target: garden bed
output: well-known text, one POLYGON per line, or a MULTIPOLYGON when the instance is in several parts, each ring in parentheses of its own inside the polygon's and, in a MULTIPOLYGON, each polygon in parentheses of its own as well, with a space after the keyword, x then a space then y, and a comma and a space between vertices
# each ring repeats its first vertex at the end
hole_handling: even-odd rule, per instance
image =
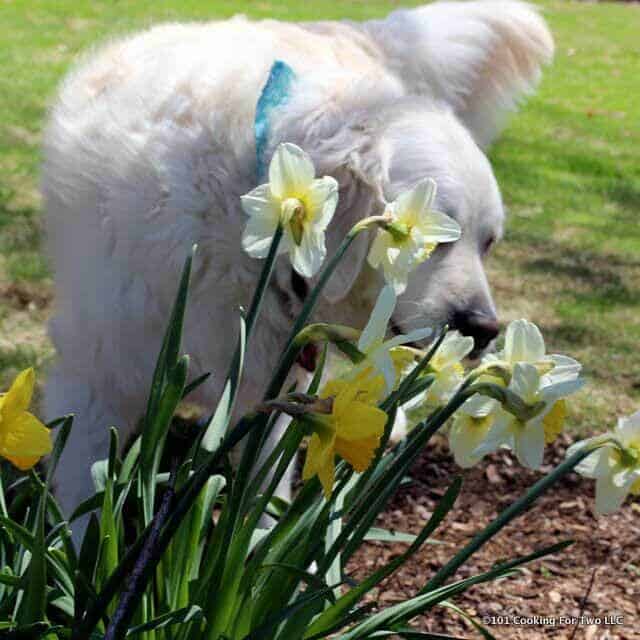
MULTIPOLYGON (((527 513, 490 542, 457 575, 462 578, 487 569, 495 562, 567 539, 575 539, 575 544, 564 552, 531 565, 518 577, 474 587, 454 602, 481 621, 486 616, 493 617, 496 624, 487 626, 497 638, 520 639, 556 638, 633 640, 640 636, 640 503, 631 503, 611 516, 594 516, 593 482, 572 474, 558 484, 527 513), (623 617, 624 624, 596 625, 588 618, 623 617), (554 618, 557 625, 523 624, 520 618, 554 618), (574 625, 560 624, 560 616, 585 618, 574 633, 574 625), (500 626, 500 618, 508 618, 512 623, 500 626)), ((446 545, 426 545, 414 559, 384 584, 377 597, 379 604, 385 606, 403 599, 416 592, 451 555, 453 546, 462 546, 502 508, 507 506, 540 477, 539 473, 522 469, 506 451, 487 458, 482 464, 462 473, 465 485, 457 505, 434 536, 446 541, 446 545)), ((454 476, 462 471, 453 462, 444 439, 440 438, 426 450, 413 471, 414 484, 399 492, 380 523, 385 528, 417 533, 454 476)), ((370 542, 351 562, 354 577, 361 578, 396 555, 404 546, 370 542)), ((480 637, 470 625, 446 609, 439 608, 419 623, 419 629, 467 637, 480 637)), ((548 448, 545 471, 563 460, 568 438, 548 448)))

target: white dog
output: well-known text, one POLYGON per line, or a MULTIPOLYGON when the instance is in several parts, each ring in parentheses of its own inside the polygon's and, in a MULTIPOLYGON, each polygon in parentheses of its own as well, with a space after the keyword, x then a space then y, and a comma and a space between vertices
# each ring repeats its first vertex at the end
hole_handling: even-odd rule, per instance
MULTIPOLYGON (((532 8, 516 2, 440 3, 391 13, 386 19, 360 23, 286 23, 239 18, 222 22, 165 25, 108 45, 79 66, 65 81, 46 133, 43 174, 50 252, 56 274, 57 308, 49 330, 59 356, 46 388, 45 411, 49 419, 73 411, 77 422, 62 464, 59 497, 67 510, 91 492, 87 463, 105 455, 110 424, 130 434, 144 411, 146 395, 185 255, 192 243, 199 243, 182 349, 192 356, 191 376, 212 370, 212 378, 193 398, 208 407, 217 399, 236 340, 238 307, 247 304, 263 264, 243 254, 240 238, 245 222, 239 197, 256 186, 256 154, 253 125, 256 103, 275 59, 285 61, 297 75, 287 102, 273 113, 267 156, 280 141, 294 142, 311 154, 320 175, 333 175, 340 183, 340 202, 328 234, 328 255, 358 218, 381 212, 382 204, 427 175, 438 181, 437 207, 458 220, 464 232, 459 242, 441 247, 412 277, 393 319, 398 331, 447 323, 474 337, 480 350, 498 333, 495 310, 482 265, 483 256, 501 233, 503 214, 500 194, 488 161, 481 151, 497 134, 504 117, 539 78, 541 65, 552 57, 553 43, 545 24, 532 8)), ((248 353, 240 410, 258 401, 307 285, 281 260, 248 353)), ((367 237, 357 241, 327 289, 321 315, 362 328, 380 285, 380 276, 366 266, 367 237)))

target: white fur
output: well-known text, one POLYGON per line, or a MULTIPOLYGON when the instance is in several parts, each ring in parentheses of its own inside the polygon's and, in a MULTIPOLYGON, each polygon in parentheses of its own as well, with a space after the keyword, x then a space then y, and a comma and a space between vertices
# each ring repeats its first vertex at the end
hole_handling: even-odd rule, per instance
MULTIPOLYGON (((130 434, 140 417, 183 260, 193 242, 199 243, 182 349, 192 356, 192 376, 212 370, 212 380, 195 394, 194 400, 210 407, 219 395, 235 341, 238 306, 247 304, 262 265, 242 254, 240 240, 244 220, 238 197, 255 186, 254 110, 273 60, 286 60, 298 77, 289 103, 275 114, 270 151, 282 140, 297 143, 311 154, 320 174, 333 174, 341 184, 341 202, 328 234, 330 252, 357 218, 380 211, 382 203, 427 174, 439 184, 438 206, 460 220, 464 237, 453 246, 440 248, 413 278, 393 320, 402 328, 445 322, 455 308, 473 307, 493 315, 494 307, 481 263, 485 240, 500 235, 503 215, 500 195, 487 160, 478 147, 495 138, 503 116, 538 80, 540 65, 552 55, 552 40, 543 22, 532 8, 516 2, 438 3, 392 13, 387 19, 365 23, 294 24, 241 19, 203 24, 168 24, 108 45, 90 56, 65 80, 46 132, 42 186, 46 202, 50 254, 56 273, 57 308, 50 330, 59 358, 46 387, 45 412, 49 418, 75 411, 77 423, 61 467, 59 497, 67 509, 89 493, 88 462, 105 455, 107 427, 113 424, 130 434)), ((257 401, 299 304, 290 288, 290 267, 281 259, 247 356, 240 411, 257 401)), ((365 265, 368 238, 360 238, 330 285, 319 316, 363 326, 380 278, 365 265)))

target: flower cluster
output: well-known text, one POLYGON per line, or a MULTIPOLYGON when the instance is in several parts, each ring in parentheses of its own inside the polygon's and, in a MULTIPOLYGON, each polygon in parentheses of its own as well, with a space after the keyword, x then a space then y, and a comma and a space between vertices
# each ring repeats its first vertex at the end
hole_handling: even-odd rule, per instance
POLYGON ((584 382, 580 375, 581 367, 578 362, 565 356, 547 355, 543 337, 536 325, 525 320, 516 320, 507 327, 504 349, 497 354, 488 354, 474 373, 481 389, 487 383, 486 393, 468 399, 456 417, 450 433, 450 445, 460 466, 470 466, 485 455, 503 447, 513 450, 520 463, 530 468, 539 468, 542 463, 545 443, 551 442, 562 430, 565 414, 565 398, 579 390, 584 382), (506 393, 501 394, 500 387, 504 387, 506 393))
MULTIPOLYGON (((386 205, 383 215, 366 219, 356 227, 358 232, 370 227, 377 229, 367 258, 370 266, 381 269, 387 284, 381 291, 370 318, 350 352, 351 363, 343 377, 327 382, 319 395, 330 404, 330 413, 312 413, 314 404, 309 404, 310 415, 305 419, 311 432, 303 478, 318 476, 328 497, 333 486, 336 454, 348 462, 358 472, 368 467, 378 447, 388 419, 380 407, 426 352, 404 346, 424 341, 433 333, 429 327, 386 339, 387 329, 399 295, 406 289, 410 273, 429 257, 438 244, 458 241, 462 231, 456 221, 434 208, 437 189, 434 180, 427 177, 386 205)), ((536 470, 542 464, 545 445, 552 442, 562 431, 566 413, 566 399, 582 387, 581 364, 567 356, 547 353, 540 329, 527 320, 516 320, 507 327, 503 350, 486 356, 476 368, 467 373, 462 362, 474 350, 473 338, 448 331, 417 376, 417 389, 401 401, 396 411, 410 422, 423 424, 436 411, 465 394, 448 430, 449 444, 458 465, 468 468, 499 448, 511 449, 522 465, 536 470)), ((269 181, 241 199, 249 219, 243 237, 243 247, 253 257, 265 258, 277 228, 283 228, 283 241, 278 251, 289 253, 293 267, 306 278, 317 273, 325 257, 324 234, 338 203, 337 183, 330 177, 317 178, 309 155, 293 144, 279 145, 269 167, 269 181)), ((597 480, 597 509, 602 512, 615 509, 629 492, 640 492, 640 414, 621 420, 612 437, 602 436, 574 445, 570 452, 589 445, 596 448, 578 467, 578 471, 597 480)))
MULTIPOLYGON (((294 144, 285 143, 278 146, 269 167, 269 182, 259 186, 241 199, 244 211, 249 217, 242 239, 243 248, 253 258, 263 258, 267 256, 275 230, 282 226, 284 237, 278 252, 289 254, 294 268, 301 276, 310 277, 317 273, 326 255, 325 232, 335 212, 338 200, 338 185, 334 178, 327 176, 317 179, 311 157, 294 144)), ((371 218, 370 224, 378 227, 378 233, 371 247, 368 259, 373 268, 381 268, 386 280, 399 295, 406 289, 409 273, 427 259, 438 244, 452 242, 460 238, 461 230, 456 221, 433 208, 436 192, 436 183, 431 179, 425 179, 387 205, 383 216, 371 218)))

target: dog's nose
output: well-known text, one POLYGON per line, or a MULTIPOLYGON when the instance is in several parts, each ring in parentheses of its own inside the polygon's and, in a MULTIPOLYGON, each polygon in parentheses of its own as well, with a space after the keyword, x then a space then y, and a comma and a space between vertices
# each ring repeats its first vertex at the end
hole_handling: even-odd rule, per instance
POLYGON ((483 350, 498 335, 500 328, 499 324, 496 318, 485 313, 471 310, 473 311, 455 312, 452 317, 451 328, 456 329, 463 335, 473 337, 475 345, 475 350, 483 350))

